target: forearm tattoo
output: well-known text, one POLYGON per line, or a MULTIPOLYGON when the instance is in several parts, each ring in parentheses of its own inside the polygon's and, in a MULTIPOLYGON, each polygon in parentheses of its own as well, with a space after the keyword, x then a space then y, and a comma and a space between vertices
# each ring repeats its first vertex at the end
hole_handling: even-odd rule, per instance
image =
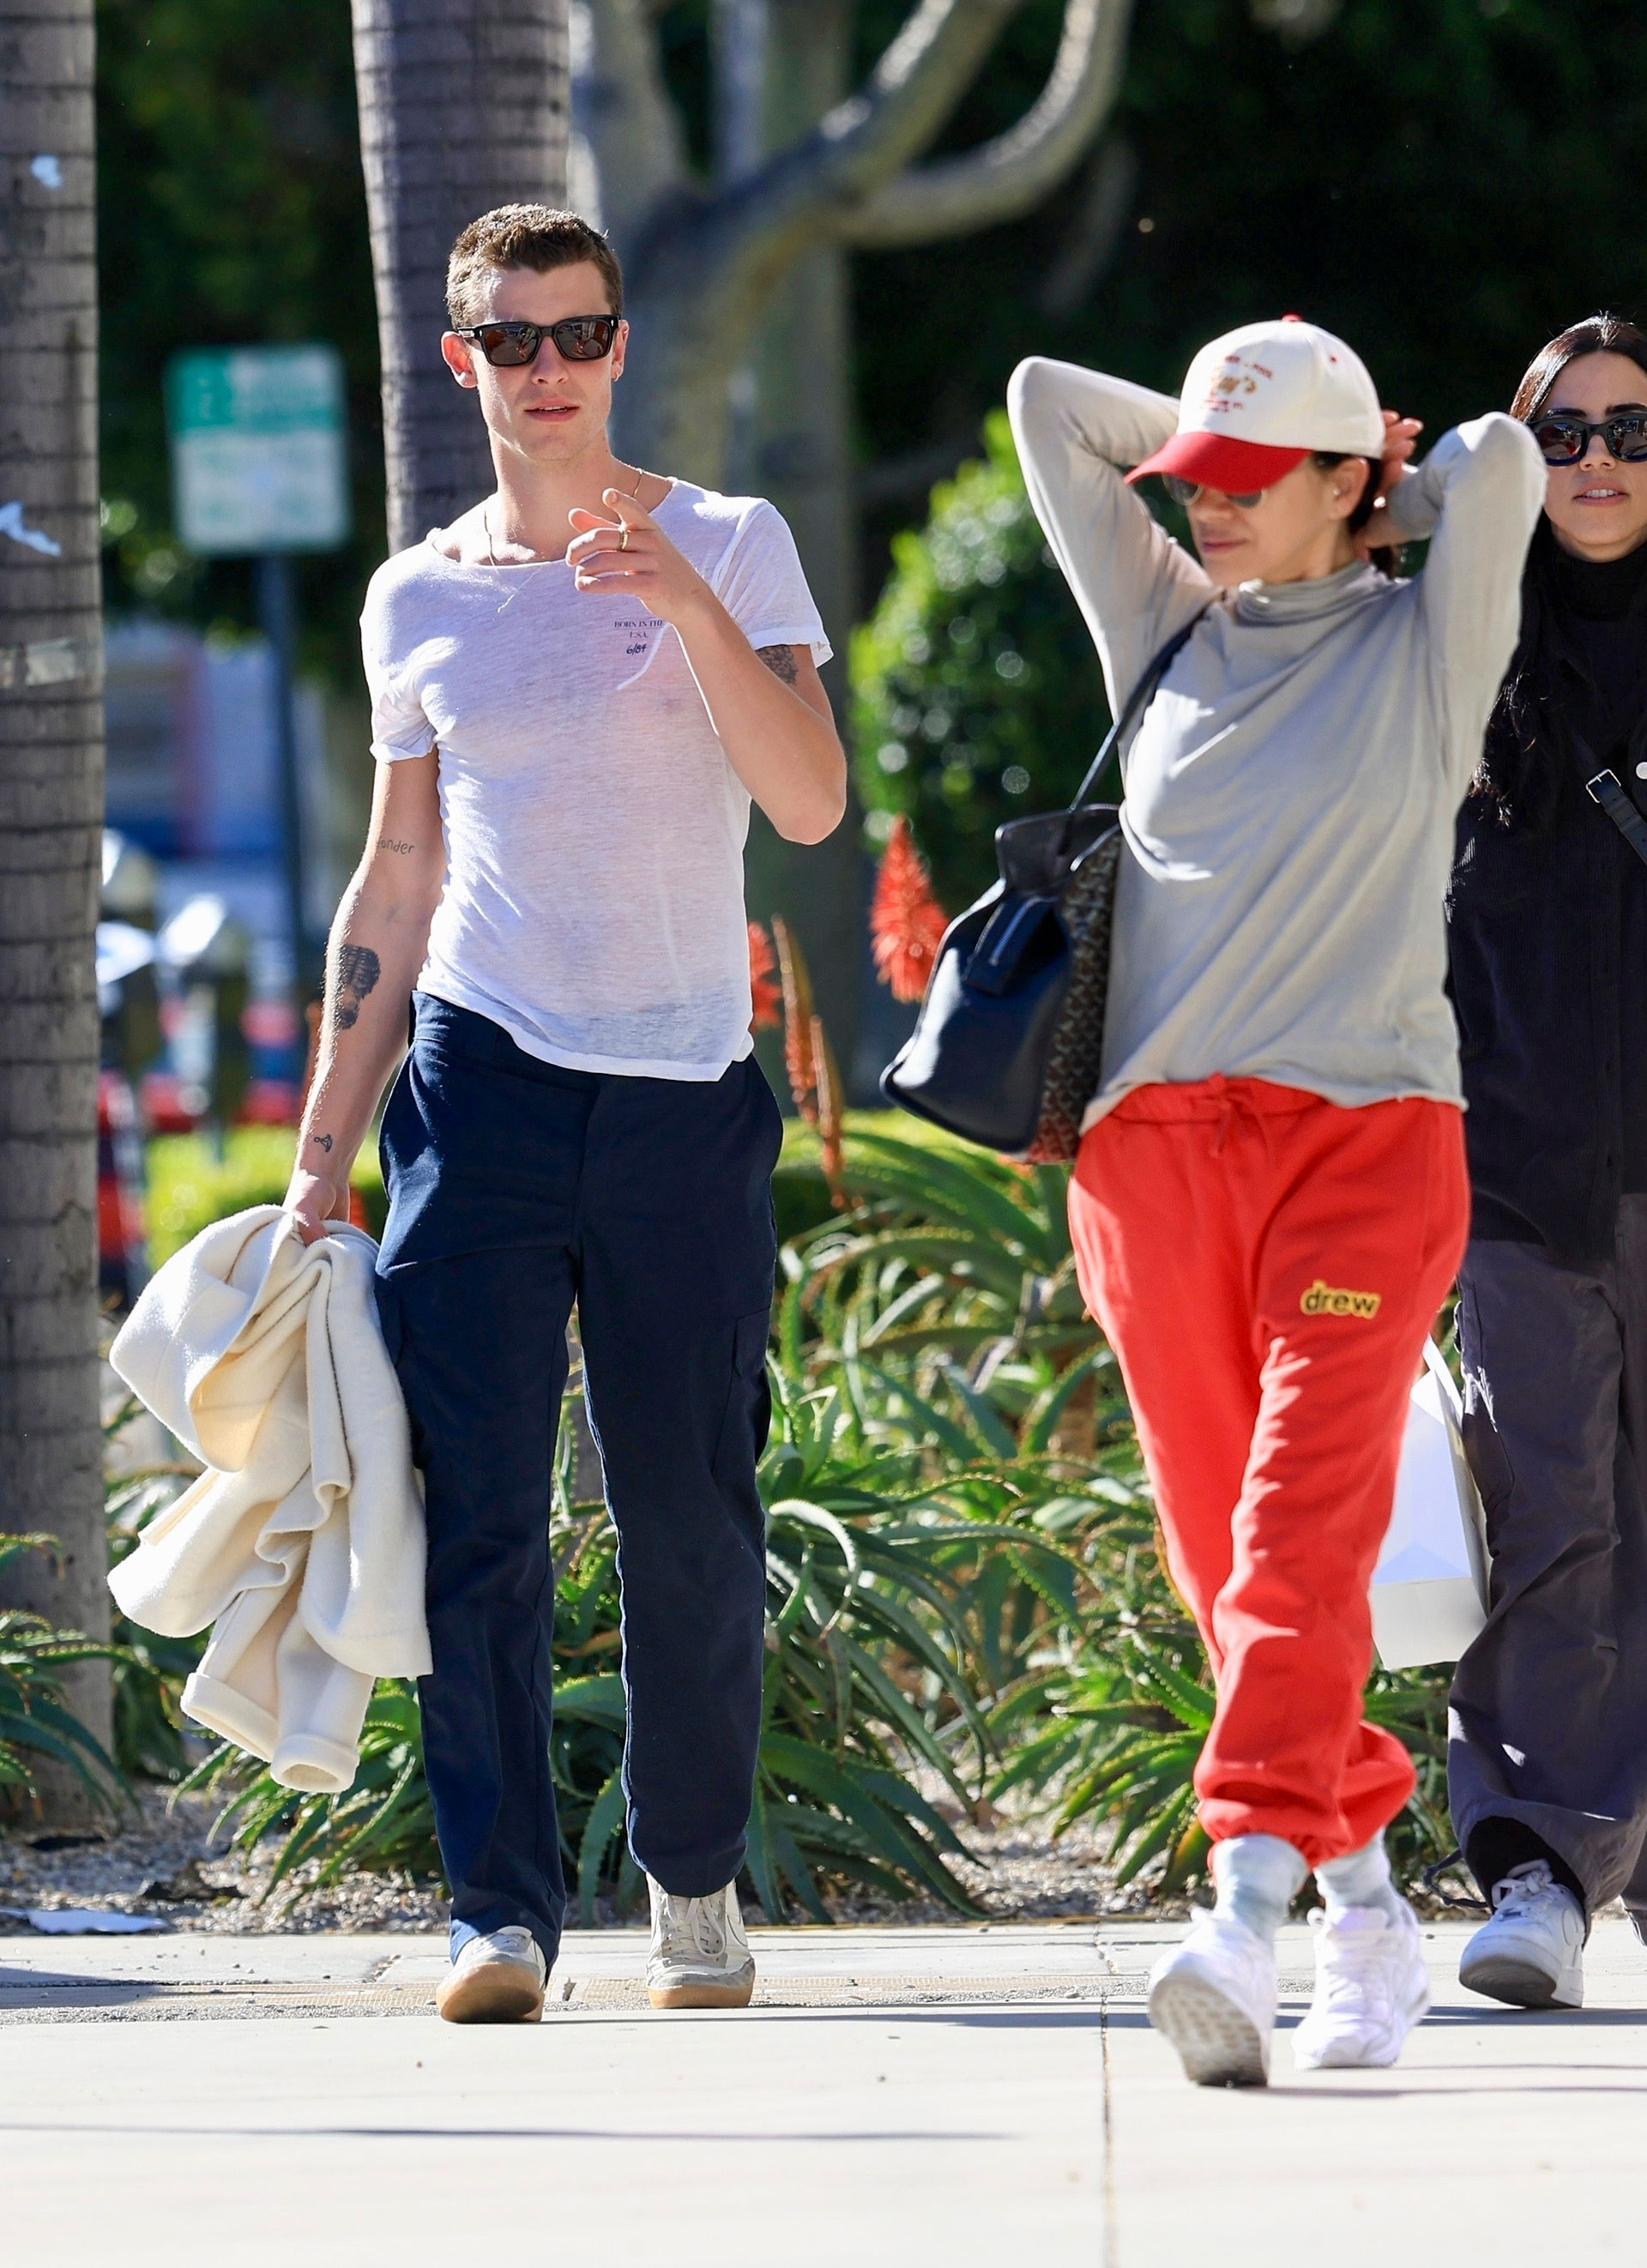
POLYGON ((328 1155, 333 1146, 333 1136, 329 1133, 318 1133, 311 1137, 312 1142, 321 1147, 328 1155))
POLYGON ((338 1030, 348 1030, 356 1024, 363 1002, 378 983, 381 973, 379 957, 371 948, 344 943, 336 951, 335 1020, 338 1030))
POLYGON ((792 687, 797 682, 798 666, 794 647, 784 644, 777 644, 756 649, 757 657, 774 675, 785 684, 792 687))

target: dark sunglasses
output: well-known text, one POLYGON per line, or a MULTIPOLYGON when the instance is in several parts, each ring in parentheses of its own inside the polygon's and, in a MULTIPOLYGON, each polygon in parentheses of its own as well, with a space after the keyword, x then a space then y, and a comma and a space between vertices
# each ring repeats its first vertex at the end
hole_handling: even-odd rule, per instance
POLYGON ((1588 423, 1577 417, 1555 416, 1540 420, 1532 429, 1545 461, 1554 466, 1575 464, 1583 460, 1595 435, 1602 436, 1608 454, 1616 461, 1639 461, 1647 458, 1647 412, 1614 416, 1597 423, 1588 423))
MULTIPOLYGON (((1195 482, 1170 474, 1163 475, 1164 484, 1175 502, 1185 508, 1202 494, 1207 484, 1195 482)), ((1261 502, 1263 491, 1239 494, 1217 490, 1210 492, 1225 495, 1229 503, 1239 509, 1251 510, 1261 502)))
POLYGON ((495 367, 525 366, 534 363, 545 336, 552 339, 559 355, 570 362, 601 360, 612 351, 621 318, 612 314, 571 317, 545 327, 521 320, 502 320, 471 326, 453 326, 457 335, 477 345, 487 361, 495 367))

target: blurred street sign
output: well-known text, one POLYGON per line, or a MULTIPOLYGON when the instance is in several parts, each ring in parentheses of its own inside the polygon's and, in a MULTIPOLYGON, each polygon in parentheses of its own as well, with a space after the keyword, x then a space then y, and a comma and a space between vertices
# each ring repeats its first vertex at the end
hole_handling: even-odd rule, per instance
POLYGON ((327 344, 187 350, 174 356, 168 368, 166 390, 176 528, 184 548, 197 554, 242 556, 326 550, 343 543, 349 531, 342 371, 339 355, 327 344))

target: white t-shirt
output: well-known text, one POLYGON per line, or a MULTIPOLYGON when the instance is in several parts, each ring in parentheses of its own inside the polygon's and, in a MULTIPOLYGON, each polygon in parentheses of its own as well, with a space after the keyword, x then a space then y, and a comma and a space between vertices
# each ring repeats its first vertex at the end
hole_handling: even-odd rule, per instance
MULTIPOLYGON (((750 1052, 750 993, 742 865, 751 799, 727 761, 676 634, 629 595, 577 591, 564 561, 496 567, 453 563, 427 540, 386 561, 370 583, 362 619, 363 652, 372 706, 372 755, 384 762, 421 757, 437 747, 447 873, 417 988, 494 1020, 530 1056, 577 1070, 710 1082, 750 1052)), ((754 646, 805 645, 820 665, 831 653, 787 524, 766 500, 727 497, 678 481, 652 517, 712 588, 754 646)))

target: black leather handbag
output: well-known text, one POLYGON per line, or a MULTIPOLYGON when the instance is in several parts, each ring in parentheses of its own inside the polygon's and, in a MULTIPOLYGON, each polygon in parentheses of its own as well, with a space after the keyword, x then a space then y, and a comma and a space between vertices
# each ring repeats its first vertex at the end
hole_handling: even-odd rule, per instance
POLYGON ((984 1147, 1035 1163, 1071 1160, 1078 1145, 1080 1120, 1099 1082, 1115 887, 1123 842, 1115 806, 1086 802, 1129 727, 1146 707, 1166 670, 1201 617, 1198 614, 1157 653, 1103 743, 1069 808, 1003 824, 995 836, 1001 879, 946 929, 912 1034, 881 1078, 886 1099, 984 1147))

